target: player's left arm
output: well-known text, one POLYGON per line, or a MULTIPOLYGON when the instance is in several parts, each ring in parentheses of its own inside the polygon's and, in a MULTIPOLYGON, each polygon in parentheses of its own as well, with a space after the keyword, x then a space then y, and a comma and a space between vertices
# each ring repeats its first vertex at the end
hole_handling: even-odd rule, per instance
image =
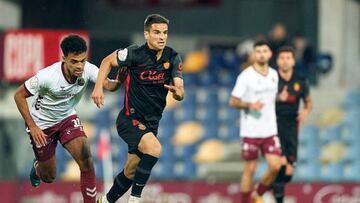
POLYGON ((174 77, 173 80, 173 85, 166 85, 165 83, 164 87, 169 90, 173 94, 173 98, 178 101, 180 101, 184 99, 184 83, 182 78, 178 77, 174 77))
POLYGON ((312 99, 309 93, 309 87, 307 83, 304 83, 304 87, 302 99, 303 101, 303 108, 298 114, 298 118, 297 118, 300 123, 304 122, 306 119, 308 115, 312 110, 313 102, 312 104, 312 99))
POLYGON ((184 85, 182 73, 182 61, 180 55, 177 53, 175 53, 172 63, 172 70, 171 74, 173 79, 172 81, 172 85, 166 85, 165 83, 164 87, 169 90, 173 94, 173 98, 178 101, 180 101, 184 99, 184 85))

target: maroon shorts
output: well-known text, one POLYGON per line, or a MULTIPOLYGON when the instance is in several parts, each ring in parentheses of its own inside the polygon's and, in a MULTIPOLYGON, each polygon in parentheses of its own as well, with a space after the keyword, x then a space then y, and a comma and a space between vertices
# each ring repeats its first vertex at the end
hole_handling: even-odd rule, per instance
POLYGON ((243 137, 241 140, 241 154, 243 159, 246 160, 253 160, 258 158, 259 149, 264 157, 265 154, 270 154, 281 155, 281 148, 279 140, 280 139, 276 136, 270 136, 272 137, 262 138, 255 138, 243 137))
POLYGON ((47 146, 37 146, 33 140, 31 136, 30 137, 33 150, 38 161, 45 161, 49 159, 55 154, 58 139, 62 145, 66 144, 66 143, 75 138, 83 136, 86 136, 82 126, 79 118, 75 115, 71 115, 60 122, 49 128, 42 130, 47 136, 46 138, 47 142, 47 146))

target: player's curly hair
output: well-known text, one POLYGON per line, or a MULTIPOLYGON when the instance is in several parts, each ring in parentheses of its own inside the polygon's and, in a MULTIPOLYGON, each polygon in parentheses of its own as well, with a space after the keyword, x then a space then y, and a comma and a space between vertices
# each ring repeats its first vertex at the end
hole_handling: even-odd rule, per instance
POLYGON ((163 23, 169 25, 169 20, 163 16, 159 14, 151 14, 147 16, 144 22, 144 29, 145 31, 149 31, 151 27, 152 24, 157 23, 163 23))
POLYGON ((68 56, 69 53, 79 54, 83 53, 87 51, 87 46, 85 40, 81 37, 79 35, 71 34, 63 39, 60 46, 65 57, 68 56))

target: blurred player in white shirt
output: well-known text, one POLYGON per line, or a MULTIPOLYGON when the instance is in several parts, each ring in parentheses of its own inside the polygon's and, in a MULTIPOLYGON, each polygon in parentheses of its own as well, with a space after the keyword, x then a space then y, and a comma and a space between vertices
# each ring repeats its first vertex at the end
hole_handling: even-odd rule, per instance
MULTIPOLYGON (((80 121, 76 114, 75 108, 82 96, 89 81, 96 82, 98 72, 98 68, 94 65, 86 61, 87 46, 85 40, 76 35, 68 35, 61 43, 61 47, 63 54, 63 61, 57 62, 41 70, 17 89, 14 98, 17 106, 24 119, 36 159, 35 160, 30 175, 31 186, 38 187, 41 181, 48 183, 54 182, 56 175, 56 161, 55 152, 58 140, 72 156, 79 166, 81 174, 81 190, 85 203, 95 203, 96 199, 96 181, 92 155, 91 154, 89 144, 80 121), (26 102, 26 98, 34 95, 34 100, 30 108, 26 102)), ((113 80, 106 80, 105 84, 105 88, 112 91, 117 89, 119 85, 119 81, 113 80)))
POLYGON ((242 157, 245 163, 240 185, 241 193, 241 203, 247 203, 258 198, 266 192, 273 181, 275 179, 280 168, 280 156, 281 152, 280 143, 277 134, 277 125, 276 120, 275 105, 278 86, 278 75, 276 71, 269 67, 268 63, 272 55, 269 45, 266 41, 259 41, 254 44, 254 49, 255 63, 251 66, 245 69, 238 77, 229 102, 230 106, 241 110, 240 129, 240 134, 242 145, 242 157), (253 176, 255 172, 259 149, 266 160, 269 167, 261 179, 256 189, 252 192, 253 182, 253 176))

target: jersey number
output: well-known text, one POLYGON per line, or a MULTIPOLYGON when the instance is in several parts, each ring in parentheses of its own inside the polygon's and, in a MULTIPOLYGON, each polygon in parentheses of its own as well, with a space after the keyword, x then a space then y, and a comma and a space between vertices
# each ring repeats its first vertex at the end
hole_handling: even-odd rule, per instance
POLYGON ((36 100, 35 105, 35 109, 38 110, 40 109, 41 105, 41 100, 44 98, 42 96, 38 96, 38 98, 36 100))
POLYGON ((73 124, 74 128, 76 128, 81 126, 81 124, 80 119, 78 118, 74 119, 72 121, 74 125, 73 124))

